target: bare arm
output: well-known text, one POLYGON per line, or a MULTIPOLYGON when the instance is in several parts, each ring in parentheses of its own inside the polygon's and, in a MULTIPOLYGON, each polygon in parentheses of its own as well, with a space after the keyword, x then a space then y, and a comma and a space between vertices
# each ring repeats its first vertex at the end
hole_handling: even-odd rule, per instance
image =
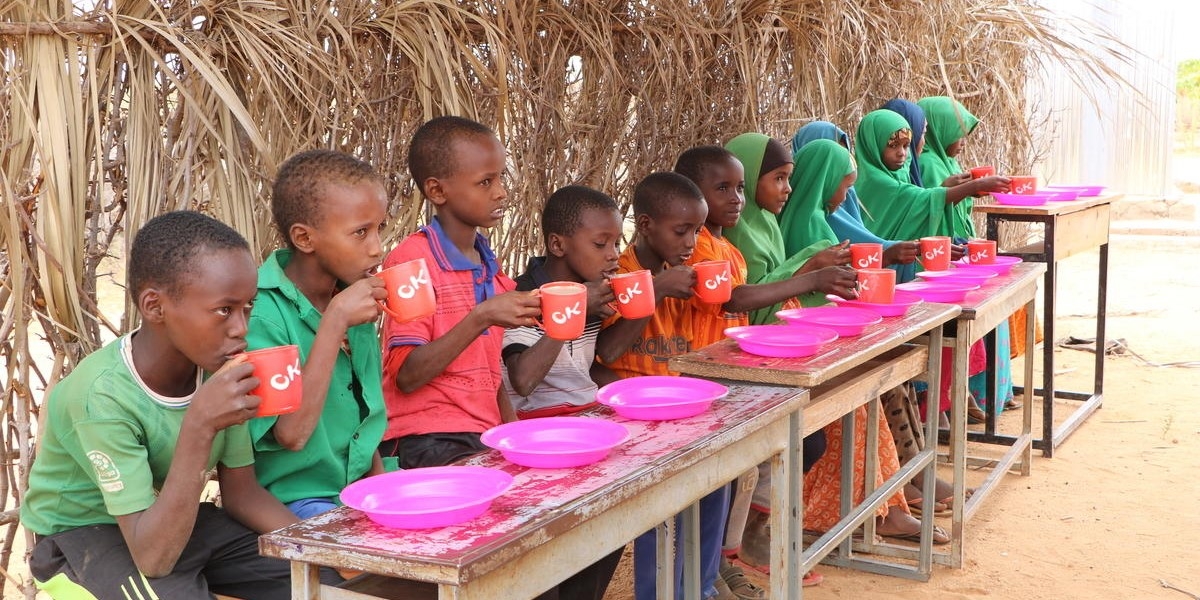
POLYGON ((230 468, 218 464, 218 475, 222 497, 222 505, 233 518, 247 527, 261 534, 272 531, 299 521, 297 517, 273 495, 262 487, 257 480, 253 466, 230 468))
POLYGON ((497 387, 497 401, 502 423, 517 422, 518 418, 512 405, 506 390, 503 386, 497 387))
POLYGON ((496 325, 508 327, 533 325, 540 312, 540 300, 535 292, 508 292, 493 297, 479 304, 445 335, 413 349, 395 375, 395 383, 402 392, 410 393, 421 387, 443 372, 450 363, 473 341, 489 327, 496 325))
POLYGON ((521 351, 511 353, 504 359, 508 371, 509 381, 518 395, 523 396, 529 396, 544 379, 562 349, 564 342, 544 334, 537 342, 521 351))
POLYGON ((137 568, 148 577, 162 577, 172 572, 191 535, 198 511, 199 499, 206 480, 206 469, 214 438, 219 431, 252 418, 259 402, 257 397, 246 395, 257 385, 252 366, 240 357, 228 362, 199 388, 184 416, 169 471, 157 498, 147 510, 115 517, 137 568))
POLYGON ((378 318, 380 311, 377 301, 386 298, 386 291, 382 280, 376 277, 367 277, 353 284, 335 295, 322 317, 302 371, 303 384, 302 389, 303 396, 300 408, 295 412, 278 416, 273 427, 274 437, 279 444, 291 451, 298 451, 304 448, 320 420, 332 376, 347 330, 353 326, 373 321, 378 318))
POLYGON ((620 379, 609 367, 599 363, 593 363, 590 369, 590 376, 592 380, 599 388, 620 379))
POLYGON ((642 332, 651 317, 646 317, 638 319, 630 319, 620 318, 615 322, 599 332, 596 344, 596 355, 599 361, 606 363, 612 363, 627 351, 642 332))
POLYGON ((993 192, 1005 192, 1009 190, 1011 181, 1008 177, 996 176, 990 176, 974 180, 952 187, 947 188, 946 195, 946 204, 955 204, 967 198, 993 192))
POLYGON ((735 287, 730 300, 723 305, 723 310, 736 313, 747 312, 780 303, 790 298, 816 291, 837 294, 843 297, 851 297, 856 284, 856 275, 852 269, 841 267, 827 267, 820 270, 797 275, 785 280, 763 284, 748 284, 735 287))

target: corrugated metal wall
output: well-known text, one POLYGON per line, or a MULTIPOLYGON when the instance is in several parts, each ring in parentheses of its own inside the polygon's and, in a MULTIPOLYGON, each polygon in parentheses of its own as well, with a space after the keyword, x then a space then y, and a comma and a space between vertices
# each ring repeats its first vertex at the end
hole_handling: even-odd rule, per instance
POLYGON ((1117 0, 1046 0, 1043 4, 1061 14, 1070 14, 1097 24, 1135 50, 1128 65, 1115 60, 1109 65, 1120 73, 1133 89, 1091 81, 1085 91, 1068 78, 1062 65, 1045 65, 1045 79, 1034 83, 1030 109, 1035 123, 1045 119, 1047 124, 1034 139, 1035 147, 1047 149, 1034 171, 1042 182, 1066 184, 1075 183, 1102 184, 1126 194, 1164 197, 1177 195, 1171 177, 1175 107, 1175 36, 1178 31, 1190 36, 1197 33, 1177 28, 1172 0, 1140 0, 1136 2, 1117 0))

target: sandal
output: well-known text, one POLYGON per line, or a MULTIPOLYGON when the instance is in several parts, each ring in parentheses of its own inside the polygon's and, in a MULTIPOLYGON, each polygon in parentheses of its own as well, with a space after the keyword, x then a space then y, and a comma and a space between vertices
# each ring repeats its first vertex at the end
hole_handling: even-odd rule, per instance
POLYGON ((741 600, 765 600, 767 595, 765 590, 755 585, 746 575, 743 569, 729 560, 722 560, 719 570, 720 578, 727 586, 734 596, 741 600))
POLYGON ((824 578, 821 574, 814 571, 810 571, 803 576, 802 583, 802 587, 808 587, 815 586, 823 582, 824 578))
MULTIPOLYGON (((951 506, 953 498, 950 497, 933 502, 933 514, 936 516, 947 516, 952 513, 951 506)), ((921 516, 923 511, 923 498, 917 497, 915 498, 906 500, 910 513, 915 516, 921 516)))
MULTIPOLYGON (((951 539, 948 533, 938 525, 934 525, 933 530, 933 538, 932 543, 935 545, 942 545, 949 544, 951 539)), ((900 533, 892 534, 880 533, 881 536, 898 540, 920 542, 920 531, 909 533, 900 533)))

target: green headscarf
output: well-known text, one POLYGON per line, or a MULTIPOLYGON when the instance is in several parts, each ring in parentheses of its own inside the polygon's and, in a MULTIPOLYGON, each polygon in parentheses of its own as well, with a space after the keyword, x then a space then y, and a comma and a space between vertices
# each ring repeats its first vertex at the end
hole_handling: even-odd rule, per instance
POLYGON ((783 235, 785 252, 793 253, 819 242, 827 242, 832 245, 840 242, 827 221, 828 202, 846 176, 855 171, 849 151, 836 142, 826 139, 818 139, 803 146, 794 156, 795 169, 790 179, 792 190, 787 203, 779 216, 779 225, 783 235))
MULTIPOLYGON (((813 255, 831 244, 827 241, 822 241, 790 256, 785 253, 783 238, 775 215, 758 206, 755 195, 763 159, 769 137, 758 133, 745 133, 729 141, 725 147, 743 163, 746 185, 746 205, 736 226, 723 229, 724 237, 737 247, 746 260, 748 271, 747 284, 769 283, 789 279, 813 255)), ((752 324, 762 324, 777 320, 774 315, 781 307, 780 303, 772 306, 752 311, 750 317, 752 324)), ((826 303, 822 294, 814 293, 801 297, 801 302, 807 305, 817 305, 826 303)))
POLYGON ((856 139, 855 152, 858 168, 858 179, 855 186, 864 211, 864 222, 872 232, 885 239, 898 240, 911 240, 934 235, 948 235, 949 228, 944 219, 946 188, 923 189, 908 182, 907 162, 895 171, 889 170, 883 162, 882 153, 893 133, 910 127, 902 115, 882 108, 867 114, 859 124, 856 139))
MULTIPOLYGON (((917 103, 926 113, 928 124, 926 136, 926 145, 919 162, 926 187, 940 186, 948 177, 963 171, 957 159, 946 154, 946 148, 972 132, 978 124, 978 119, 956 100, 945 96, 923 98, 917 103)), ((945 206, 945 218, 951 229, 950 236, 958 238, 968 238, 976 236, 972 218, 973 200, 969 197, 958 203, 945 206)))

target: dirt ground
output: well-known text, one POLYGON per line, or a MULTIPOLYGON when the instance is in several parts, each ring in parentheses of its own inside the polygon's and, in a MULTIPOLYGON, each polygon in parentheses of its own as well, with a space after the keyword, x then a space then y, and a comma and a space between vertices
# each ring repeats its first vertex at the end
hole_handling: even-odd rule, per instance
MULTIPOLYGON (((824 584, 805 590, 807 598, 924 599, 996 598, 1001 599, 1187 599, 1187 594, 1162 587, 1162 581, 1200 595, 1200 570, 1195 567, 1195 546, 1200 540, 1200 512, 1195 507, 1200 490, 1200 413, 1192 405, 1200 395, 1200 368, 1157 367, 1146 364, 1200 360, 1200 280, 1193 262, 1200 253, 1200 238, 1118 237, 1111 243, 1108 336, 1123 339, 1145 362, 1130 354, 1107 357, 1106 404, 1049 459, 1035 455, 1031 477, 1008 476, 966 528, 966 566, 960 570, 936 566, 931 581, 920 583, 823 566, 824 584)), ((1096 253, 1074 256, 1061 264, 1058 336, 1093 337, 1096 253)), ((1056 366, 1063 389, 1083 389, 1091 379, 1092 353, 1058 348, 1056 366)), ((628 561, 623 561, 606 599, 631 600, 632 579, 628 561)), ((1059 400, 1057 414, 1063 418, 1074 404, 1059 400)), ((22 581, 28 577, 22 565, 8 575, 22 581)), ((20 598, 10 584, 6 598, 20 598)), ((1011 426, 1016 417, 1009 415, 1001 424, 1011 426)))
MULTIPOLYGON (((1030 478, 1009 475, 966 526, 965 565, 961 570, 936 566, 931 581, 922 583, 825 566, 818 567, 826 581, 804 591, 808 599, 848 598, 914 600, 986 598, 1009 599, 1185 599, 1200 592, 1200 569, 1195 568, 1196 545, 1200 540, 1200 512, 1195 508, 1200 492, 1200 415, 1193 404, 1200 395, 1200 368, 1152 366, 1148 364, 1189 361, 1200 367, 1200 284, 1193 261, 1200 252, 1200 238, 1120 236, 1111 241, 1107 320, 1109 339, 1122 339, 1144 361, 1130 354, 1106 358, 1105 403, 1049 460, 1036 451, 1030 478), (1162 581, 1186 591, 1164 588, 1162 581)), ((1096 251, 1060 262, 1058 336, 1094 337, 1096 251)), ((1060 389, 1083 390, 1091 383, 1093 353, 1059 348, 1055 359, 1060 389)), ((624 560, 605 600, 631 600, 631 571, 624 560)), ((1062 420, 1077 403, 1059 400, 1055 416, 1062 420)), ((1013 426, 1016 413, 1003 418, 1002 425, 1013 426)), ((1038 360, 1035 376, 1040 382, 1041 364, 1038 360)), ((981 455, 990 450, 971 445, 981 455)), ((949 529, 949 518, 938 521, 949 529)))

